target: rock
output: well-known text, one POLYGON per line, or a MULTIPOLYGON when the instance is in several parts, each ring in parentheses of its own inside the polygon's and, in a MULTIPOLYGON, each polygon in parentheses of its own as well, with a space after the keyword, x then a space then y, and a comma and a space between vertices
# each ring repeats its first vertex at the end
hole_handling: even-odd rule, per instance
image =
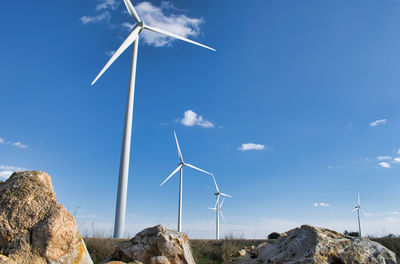
POLYGON ((116 248, 113 254, 106 259, 109 261, 117 261, 130 262, 135 260, 147 264, 195 264, 191 251, 187 235, 167 228, 161 225, 158 225, 153 227, 145 229, 139 233, 133 238, 131 240, 119 243, 116 248))
POLYGON ((22 172, 14 173, 6 182, 0 183, 0 264, 6 263, 11 264, 17 263, 20 264, 45 264, 49 263, 54 264, 74 263, 79 264, 91 264, 93 263, 86 249, 86 247, 78 229, 74 218, 61 204, 57 203, 50 176, 44 172, 36 171, 26 171, 22 172))
POLYGON ((326 229, 304 225, 299 228, 294 229, 283 234, 272 243, 257 248, 258 254, 257 258, 251 258, 247 255, 233 262, 239 264, 263 263, 274 264, 288 263, 293 264, 374 264, 396 264, 396 259, 395 254, 381 245, 366 238, 353 238, 345 236, 337 232, 326 229))

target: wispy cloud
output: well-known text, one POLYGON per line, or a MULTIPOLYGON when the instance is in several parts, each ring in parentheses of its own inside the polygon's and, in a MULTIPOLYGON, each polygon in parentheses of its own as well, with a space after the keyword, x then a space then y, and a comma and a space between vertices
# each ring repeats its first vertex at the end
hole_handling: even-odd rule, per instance
POLYGON ((371 127, 375 127, 379 125, 383 125, 387 123, 387 119, 382 119, 374 121, 369 124, 371 127))
POLYGON ((23 144, 20 142, 14 142, 16 143, 11 143, 11 145, 12 145, 19 148, 25 149, 29 146, 23 144))
POLYGON ((112 57, 114 55, 115 51, 114 50, 112 51, 105 52, 105 55, 108 57, 112 57))
POLYGON ((186 112, 185 110, 184 117, 178 121, 185 126, 198 126, 206 128, 210 128, 214 127, 214 124, 207 120, 206 120, 200 115, 191 110, 187 110, 186 112))
POLYGON ((392 162, 395 163, 400 163, 400 158, 399 157, 395 157, 397 158, 394 158, 392 162))
POLYGON ((102 3, 101 3, 96 6, 96 10, 110 9, 115 10, 118 6, 119 4, 120 3, 115 0, 103 0, 102 3))
POLYGON ((236 149, 243 151, 258 150, 273 150, 273 148, 269 146, 266 146, 262 144, 249 143, 245 143, 236 149))
POLYGON ((387 162, 380 162, 379 165, 383 168, 391 168, 391 165, 387 162))
MULTIPOLYGON (((171 14, 170 10, 179 11, 170 2, 164 1, 160 6, 156 6, 149 2, 142 2, 135 6, 136 9, 140 17, 146 24, 166 30, 184 37, 197 37, 200 33, 200 26, 203 22, 203 18, 192 18, 182 14, 171 14)), ((146 44, 156 46, 154 47, 168 46, 172 43, 173 39, 163 35, 145 30, 142 34, 143 39, 146 44)), ((130 22, 126 22, 121 25, 129 30, 134 26, 130 22)))
POLYGON ((331 205, 327 203, 321 202, 319 203, 317 202, 312 206, 317 207, 325 207, 323 208, 331 207, 331 205))
POLYGON ((9 142, 5 140, 2 138, 0 138, 0 144, 6 144, 11 145, 15 147, 17 147, 23 149, 27 149, 28 147, 27 145, 23 144, 20 142, 9 142))
POLYGON ((341 166, 328 166, 328 169, 333 170, 337 169, 341 169, 343 167, 341 166))
POLYGON ((105 22, 109 22, 111 18, 111 14, 107 11, 105 11, 97 15, 91 16, 84 16, 80 17, 80 21, 83 23, 81 24, 98 23, 105 21, 105 22))
POLYGON ((382 155, 380 156, 378 156, 377 159, 381 161, 386 160, 391 160, 392 158, 392 157, 385 155, 384 156, 382 155))

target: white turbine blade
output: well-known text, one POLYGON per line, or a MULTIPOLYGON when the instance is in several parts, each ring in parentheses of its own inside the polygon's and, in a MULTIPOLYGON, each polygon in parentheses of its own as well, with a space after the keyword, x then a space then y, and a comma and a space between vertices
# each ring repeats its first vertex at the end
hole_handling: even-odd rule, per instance
POLYGON ((167 180, 163 180, 165 181, 159 186, 163 186, 165 182, 167 182, 172 176, 178 172, 178 170, 182 168, 182 164, 181 164, 165 179, 167 180))
POLYGON ((130 1, 131 0, 124 0, 125 5, 129 13, 138 23, 141 22, 141 21, 135 9, 130 1))
POLYGON ((220 213, 224 222, 225 224, 226 222, 225 217, 224 216, 221 210, 220 209, 220 213))
POLYGON ((164 30, 157 28, 145 25, 145 29, 147 29, 151 31, 166 35, 167 36, 182 40, 183 41, 189 42, 189 43, 215 51, 217 51, 216 50, 212 48, 194 41, 191 40, 180 36, 173 33, 168 32, 164 30))
POLYGON ((180 159, 183 163, 183 158, 180 148, 177 137, 175 132, 174 130, 174 134, 176 142, 178 153, 180 159))
POLYGON ((222 208, 222 206, 225 200, 225 198, 224 198, 221 203, 219 207, 222 208))
POLYGON ((367 213, 362 209, 361 210, 362 214, 366 217, 368 217, 372 215, 367 213))
POLYGON ((184 165, 185 165, 192 168, 207 174, 212 175, 212 173, 205 171, 194 166, 190 164, 185 163, 184 165))
POLYGON ((218 209, 214 208, 208 208, 208 209, 216 211, 218 209))
POLYGON ((227 194, 221 193, 219 194, 226 197, 232 198, 233 197, 227 194))
POLYGON ((360 208, 361 207, 357 206, 352 210, 353 212, 359 210, 360 208))
POLYGON ((137 27, 133 29, 126 39, 118 49, 113 55, 104 67, 96 77, 92 83, 91 85, 95 85, 94 84, 110 66, 132 43, 137 39, 139 32, 140 28, 138 27, 137 27))
POLYGON ((220 192, 218 186, 214 175, 212 174, 213 179, 215 184, 216 189, 218 193, 220 192))

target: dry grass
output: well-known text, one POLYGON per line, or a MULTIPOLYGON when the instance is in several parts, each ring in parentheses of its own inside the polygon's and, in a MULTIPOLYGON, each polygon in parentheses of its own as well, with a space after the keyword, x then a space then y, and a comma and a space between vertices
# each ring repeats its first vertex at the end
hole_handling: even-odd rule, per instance
POLYGON ((126 240, 126 239, 101 238, 91 238, 85 237, 84 240, 88 251, 94 263, 95 264, 100 264, 105 258, 113 253, 117 243, 126 240))
MULTIPOLYGON (((228 263, 231 258, 241 249, 246 247, 257 246, 267 240, 254 240, 238 239, 231 236, 219 240, 202 240, 194 239, 190 241, 193 256, 197 264, 217 264, 228 263)), ((93 260, 94 264, 99 264, 114 251, 114 249, 118 242, 124 241, 124 239, 100 238, 84 238, 88 250, 93 260)), ((383 245, 395 253, 397 258, 398 263, 400 263, 400 238, 386 237, 381 238, 369 238, 383 245)))

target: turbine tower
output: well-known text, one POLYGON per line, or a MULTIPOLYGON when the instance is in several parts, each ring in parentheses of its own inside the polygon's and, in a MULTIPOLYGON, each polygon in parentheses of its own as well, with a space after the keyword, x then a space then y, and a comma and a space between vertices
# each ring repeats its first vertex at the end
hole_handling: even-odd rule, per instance
POLYGON ((114 238, 122 238, 124 230, 126 207, 127 190, 129 166, 131 141, 132 123, 134 99, 137 58, 139 39, 139 35, 145 30, 147 30, 158 33, 196 45, 215 51, 214 49, 199 43, 161 29, 146 25, 139 17, 130 0, 124 0, 125 5, 129 13, 133 18, 135 20, 136 24, 126 39, 114 54, 96 77, 92 83, 93 86, 96 82, 111 65, 129 46, 133 44, 133 49, 132 62, 130 74, 130 79, 126 109, 123 134, 119 174, 118 187, 116 210, 114 228, 114 238))
POLYGON ((216 203, 214 208, 210 208, 208 209, 216 211, 216 239, 219 240, 220 238, 220 221, 219 216, 221 215, 225 223, 225 219, 222 213, 222 211, 221 209, 226 197, 232 198, 232 196, 220 192, 219 188, 215 179, 214 175, 212 175, 215 184, 216 190, 217 192, 215 193, 216 197, 216 203), (224 196, 224 198, 221 203, 222 204, 219 204, 220 196, 224 196))
POLYGON ((180 159, 180 162, 178 166, 164 181, 160 186, 162 186, 174 175, 179 171, 180 171, 180 175, 179 194, 178 217, 178 232, 181 232, 182 228, 182 193, 183 173, 183 167, 186 166, 210 175, 214 175, 212 173, 205 171, 185 162, 184 162, 183 158, 178 141, 175 131, 174 130, 174 135, 177 147, 179 159, 180 159))
POLYGON ((358 221, 359 233, 359 237, 363 236, 361 234, 361 230, 360 215, 361 206, 360 205, 360 195, 358 192, 358 202, 357 206, 353 209, 353 211, 357 211, 358 221))

